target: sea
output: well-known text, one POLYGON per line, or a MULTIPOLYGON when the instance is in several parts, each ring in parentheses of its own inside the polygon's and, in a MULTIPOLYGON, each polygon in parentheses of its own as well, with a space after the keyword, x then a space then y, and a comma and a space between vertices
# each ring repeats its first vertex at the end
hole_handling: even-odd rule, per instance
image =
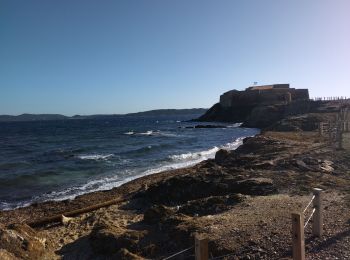
POLYGON ((245 137, 256 135, 259 129, 241 128, 239 124, 222 124, 227 128, 187 128, 200 124, 209 124, 188 121, 201 115, 189 114, 189 115, 145 116, 122 116, 105 119, 74 119, 54 121, 0 122, 0 210, 7 210, 29 205, 36 202, 71 199, 79 195, 91 192, 111 189, 139 177, 173 169, 191 166, 210 158, 214 158, 216 152, 222 148, 232 150, 237 148, 245 137))

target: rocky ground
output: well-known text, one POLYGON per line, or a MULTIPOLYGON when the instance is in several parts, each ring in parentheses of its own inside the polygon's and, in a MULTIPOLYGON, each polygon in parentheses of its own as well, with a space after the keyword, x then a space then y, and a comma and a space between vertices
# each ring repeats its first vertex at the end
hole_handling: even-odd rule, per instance
MULTIPOLYGON (((319 137, 318 132, 307 123, 318 116, 313 114, 285 119, 256 137, 244 139, 244 144, 234 151, 218 151, 215 160, 205 161, 193 167, 166 172, 140 178, 110 191, 88 194, 71 201, 43 203, 12 211, 0 212, 0 259, 162 259, 176 252, 193 246, 195 232, 209 238, 209 254, 211 258, 228 255, 220 259, 291 259, 291 212, 301 212, 312 197, 312 188, 317 187, 324 190, 324 237, 315 239, 311 234, 311 224, 306 229, 306 259, 350 259, 350 149, 338 149, 325 138, 319 137), (99 203, 116 198, 121 199, 118 203, 76 216, 71 219, 64 219, 63 223, 53 223, 33 229, 26 224, 49 216, 99 203), (291 129, 291 124, 298 128, 291 129)), ((193 248, 181 255, 182 259, 193 259, 193 248)), ((327 120, 332 120, 332 114, 327 114, 327 120)))

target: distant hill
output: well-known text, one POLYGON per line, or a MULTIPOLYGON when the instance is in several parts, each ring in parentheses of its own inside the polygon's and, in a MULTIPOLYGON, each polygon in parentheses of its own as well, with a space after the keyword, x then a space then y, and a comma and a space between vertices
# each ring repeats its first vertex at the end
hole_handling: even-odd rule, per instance
POLYGON ((0 122, 5 122, 28 121, 40 121, 59 120, 63 120, 78 119, 82 120, 87 119, 104 119, 109 118, 131 116, 129 117, 136 116, 159 116, 182 115, 186 115, 197 114, 195 115, 204 114, 208 109, 198 108, 194 108, 192 109, 164 109, 152 110, 143 112, 124 114, 117 114, 93 115, 89 115, 85 116, 77 115, 70 117, 58 114, 22 114, 17 116, 7 115, 0 115, 0 122))
POLYGON ((5 115, 0 115, 0 121, 39 121, 58 120, 63 120, 68 119, 70 118, 63 115, 57 114, 22 114, 17 116, 5 115))
POLYGON ((199 108, 194 108, 192 109, 163 109, 153 110, 142 112, 126 114, 128 116, 157 116, 176 115, 182 115, 199 114, 203 114, 209 109, 199 108))

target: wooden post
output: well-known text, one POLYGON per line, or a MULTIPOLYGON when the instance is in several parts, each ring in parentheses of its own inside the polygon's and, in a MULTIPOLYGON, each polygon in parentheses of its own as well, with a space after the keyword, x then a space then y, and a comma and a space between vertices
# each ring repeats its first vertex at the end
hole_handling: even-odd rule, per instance
POLYGON ((323 122, 320 122, 319 125, 319 135, 322 136, 323 136, 323 122))
POLYGON ((292 238, 293 248, 292 252, 293 256, 293 260, 305 260, 305 249, 304 228, 304 217, 302 214, 298 213, 292 213, 292 238))
POLYGON ((313 193, 315 196, 313 203, 313 207, 315 208, 315 212, 313 216, 312 231, 313 235, 319 237, 321 237, 323 232, 323 227, 322 208, 322 189, 317 188, 313 188, 313 193))
POLYGON ((195 260, 208 260, 208 239, 200 236, 201 235, 196 234, 195 237, 195 260))
POLYGON ((328 133, 329 137, 331 143, 332 141, 332 134, 333 128, 332 130, 331 125, 329 122, 328 129, 329 132, 328 133))

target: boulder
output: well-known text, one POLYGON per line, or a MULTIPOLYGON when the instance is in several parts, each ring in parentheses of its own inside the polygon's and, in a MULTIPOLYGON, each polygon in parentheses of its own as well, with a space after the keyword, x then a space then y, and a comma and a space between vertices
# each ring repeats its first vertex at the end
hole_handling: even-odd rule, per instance
POLYGON ((140 260, 144 259, 144 258, 130 252, 127 249, 123 248, 121 249, 114 255, 113 259, 126 260, 140 260))
POLYGON ((6 250, 2 249, 0 249, 0 259, 3 260, 18 260, 20 259, 16 257, 11 253, 6 250))
POLYGON ((145 211, 143 220, 144 220, 145 223, 152 224, 158 223, 167 218, 175 213, 175 210, 172 209, 163 205, 155 205, 145 211))
POLYGON ((185 203, 189 200, 193 200, 210 196, 224 195, 228 193, 228 189, 227 185, 222 185, 221 180, 222 176, 214 176, 216 175, 209 176, 199 174, 197 175, 191 175, 175 176, 165 180, 161 182, 150 185, 149 189, 142 194, 146 199, 150 201, 154 204, 163 204, 169 206, 174 206, 185 203))
POLYGON ((239 194, 230 194, 232 195, 220 196, 215 196, 197 200, 187 202, 185 205, 182 205, 178 212, 191 216, 199 215, 200 216, 216 214, 225 211, 229 209, 233 206, 245 200, 246 196, 239 194))
POLYGON ((278 150, 283 150, 284 146, 288 144, 281 141, 282 140, 275 139, 271 137, 267 137, 262 135, 255 136, 257 137, 247 139, 244 143, 235 150, 235 153, 240 154, 241 157, 243 153, 244 154, 261 154, 274 153, 280 151, 278 150))
POLYGON ((306 158, 298 159, 293 159, 288 163, 296 167, 300 170, 305 171, 309 171, 318 172, 322 171, 328 173, 334 172, 334 168, 332 167, 333 163, 332 161, 326 160, 322 160, 310 157, 304 157, 306 158))
POLYGON ((283 132, 294 131, 314 131, 318 129, 319 122, 324 121, 326 116, 321 114, 317 114, 309 113, 311 114, 306 114, 298 116, 291 116, 283 119, 277 122, 266 128, 265 129, 265 130, 270 131, 279 131, 283 132))
POLYGON ((273 182, 273 180, 269 178, 252 178, 240 181, 239 181, 235 184, 233 188, 235 192, 239 192, 243 194, 254 195, 268 195, 277 192, 277 189, 273 182))
POLYGON ((14 256, 23 259, 49 259, 52 257, 46 253, 46 239, 43 237, 38 235, 37 232, 27 225, 25 224, 13 224, 8 227, 0 226, 0 247, 2 256, 0 259, 6 259, 5 256, 10 259, 14 256))
POLYGON ((215 162, 220 165, 221 164, 223 164, 229 157, 231 153, 230 151, 224 149, 220 149, 217 153, 216 151, 215 158, 215 162))
POLYGON ((143 238, 146 232, 144 231, 135 231, 129 230, 127 231, 118 227, 113 226, 109 224, 103 223, 98 223, 93 229, 89 237, 92 249, 96 254, 111 255, 117 253, 119 250, 124 248, 132 252, 136 252, 138 249, 140 240, 143 238))

